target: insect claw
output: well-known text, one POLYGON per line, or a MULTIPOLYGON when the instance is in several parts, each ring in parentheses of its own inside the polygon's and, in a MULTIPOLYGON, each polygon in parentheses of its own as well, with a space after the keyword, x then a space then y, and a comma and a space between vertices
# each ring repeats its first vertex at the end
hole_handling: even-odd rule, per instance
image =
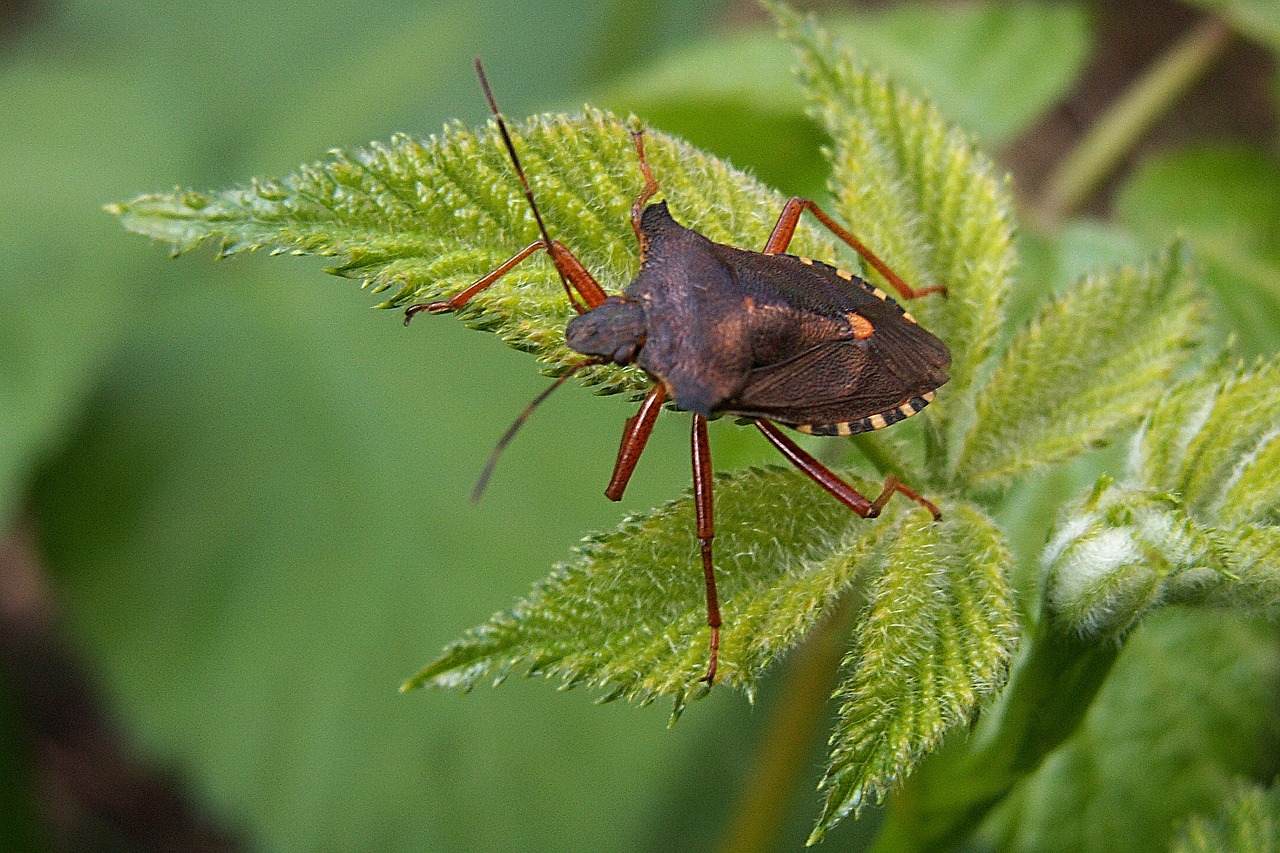
POLYGON ((941 521, 942 517, 940 509, 932 502, 918 493, 902 484, 896 477, 891 475, 886 478, 883 491, 873 504, 873 508, 877 513, 895 492, 899 492, 931 513, 934 523, 941 521))
POLYGON ((713 688, 712 685, 702 680, 698 682, 699 686, 695 690, 688 698, 690 700, 695 701, 703 699, 710 693, 713 688))
POLYGON ((718 656, 720 640, 720 629, 718 625, 711 627, 711 634, 708 667, 706 674, 698 681, 706 684, 708 688, 714 685, 718 667, 718 656))
POLYGON ((454 306, 448 301, 438 301, 429 303, 420 303, 409 306, 405 310, 404 325, 408 326, 415 315, 424 311, 431 314, 447 313, 454 310, 454 306))

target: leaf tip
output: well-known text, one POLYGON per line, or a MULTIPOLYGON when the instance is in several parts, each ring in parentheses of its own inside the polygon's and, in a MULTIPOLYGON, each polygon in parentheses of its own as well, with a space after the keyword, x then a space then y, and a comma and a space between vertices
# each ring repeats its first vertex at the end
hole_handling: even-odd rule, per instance
POLYGON ((680 688, 674 693, 672 709, 667 724, 668 729, 673 729, 678 722, 687 706, 689 697, 684 689, 680 688))

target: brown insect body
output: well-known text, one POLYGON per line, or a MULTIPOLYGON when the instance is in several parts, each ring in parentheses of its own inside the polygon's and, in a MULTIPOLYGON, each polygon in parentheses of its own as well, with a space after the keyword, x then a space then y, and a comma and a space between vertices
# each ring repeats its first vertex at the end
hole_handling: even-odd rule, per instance
POLYGON ((565 328, 568 346, 586 357, 530 404, 499 441, 472 496, 480 493, 500 452, 535 407, 579 368, 608 361, 639 366, 656 381, 637 413, 627 421, 606 496, 620 500, 666 399, 692 413, 691 452, 696 529, 705 581, 709 652, 704 682, 713 683, 717 673, 721 620, 714 568, 713 481, 707 418, 728 414, 748 419, 790 462, 860 517, 876 517, 894 493, 900 493, 941 517, 936 506, 889 475, 878 497, 871 501, 789 439, 774 422, 817 435, 847 435, 885 427, 921 410, 948 379, 949 351, 939 339, 923 329, 884 292, 852 274, 809 259, 785 254, 805 210, 855 251, 905 299, 946 290, 941 286, 913 289, 865 245, 808 198, 789 199, 761 253, 718 244, 673 220, 665 202, 647 204, 659 189, 645 156, 642 132, 632 131, 644 183, 631 208, 631 221, 642 253, 639 274, 622 294, 609 296, 569 249, 550 237, 478 59, 476 70, 541 235, 497 268, 447 300, 409 306, 405 322, 419 312, 442 313, 456 310, 539 250, 548 253, 578 315, 565 328))
POLYGON ((640 272, 624 292, 569 322, 566 341, 577 352, 623 364, 634 363, 658 380, 679 407, 708 418, 724 414, 771 420, 818 434, 849 434, 873 429, 872 418, 879 415, 888 424, 904 418, 903 405, 917 412, 948 379, 950 356, 945 344, 921 327, 886 294, 858 277, 821 263, 790 255, 758 253, 716 243, 676 222, 663 201, 645 208, 639 222, 646 250, 640 272))

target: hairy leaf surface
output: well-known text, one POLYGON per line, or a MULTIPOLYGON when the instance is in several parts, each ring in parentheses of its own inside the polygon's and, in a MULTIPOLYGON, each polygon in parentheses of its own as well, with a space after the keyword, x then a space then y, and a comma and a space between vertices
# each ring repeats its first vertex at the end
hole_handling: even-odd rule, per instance
POLYGON ((1045 307, 1036 320, 1013 340, 977 399, 977 418, 956 459, 957 475, 967 486, 981 489, 1006 486, 1014 476, 1042 464, 1059 461, 1114 438, 1116 432, 1133 424, 1160 398, 1164 382, 1185 359, 1208 310, 1196 296, 1185 251, 1177 245, 1143 268, 1123 267, 1104 274, 1086 275, 1071 289, 1045 307))
MULTIPOLYGON (((721 681, 751 689, 760 672, 801 638, 847 590, 858 588, 870 599, 845 662, 847 678, 837 697, 843 702, 825 787, 827 804, 815 838, 870 798, 879 797, 955 724, 965 721, 1001 682, 1017 632, 1011 592, 1002 575, 1008 558, 1002 534, 982 513, 963 503, 945 505, 941 523, 905 500, 895 500, 882 519, 860 520, 791 469, 765 469, 717 479, 717 571, 724 625, 720 655, 721 681), (761 524, 761 506, 770 522, 761 524)), ((519 665, 569 684, 607 688, 607 697, 647 701, 662 695, 675 696, 677 713, 706 665, 708 632, 691 498, 628 519, 616 531, 587 539, 575 560, 561 567, 514 607, 465 635, 406 685, 472 686, 487 676, 500 680, 519 665)), ((853 479, 860 490, 875 487, 853 479)))
POLYGON ((1280 397, 1275 391, 1280 380, 1280 363, 1274 360, 1246 369, 1218 364, 1216 369, 1176 386, 1150 415, 1134 443, 1130 461, 1133 478, 1144 486, 1178 494, 1192 515, 1209 523, 1229 525, 1250 522, 1275 522, 1280 519, 1280 397))
POLYGON ((829 828, 868 802, 877 801, 954 725, 968 721, 982 700, 1001 686, 1017 631, 1011 593, 1001 572, 1008 559, 1003 536, 989 519, 967 504, 955 504, 941 524, 913 517, 885 547, 869 606, 855 631, 854 644, 843 664, 847 677, 835 695, 841 704, 831 744, 831 761, 822 783, 825 796, 824 810, 810 842, 820 840, 829 828))
MULTIPOLYGON (((402 135, 360 151, 335 151, 329 160, 302 167, 292 175, 220 192, 185 190, 140 197, 111 207, 129 229, 171 243, 176 254, 209 238, 219 239, 222 256, 259 249, 339 258, 331 272, 391 294, 382 307, 396 307, 449 296, 490 271, 538 237, 537 227, 494 125, 479 132, 453 124, 437 135, 421 141, 402 135)), ((583 116, 541 115, 512 127, 515 143, 552 237, 569 246, 609 293, 625 288, 638 269, 638 252, 629 209, 643 183, 628 124, 609 113, 590 109, 583 116)), ((762 249, 786 199, 740 171, 665 134, 648 130, 645 150, 675 219, 717 242, 762 249)), ((564 326, 574 314, 551 260, 538 253, 474 299, 459 315, 471 326, 494 332, 511 346, 534 354, 555 374, 582 358, 564 344, 564 326)), ((651 382, 635 367, 597 366, 579 374, 603 393, 644 390, 651 382)), ((793 250, 819 259, 835 257, 832 241, 803 222, 793 250)))
MULTIPOLYGON (((703 674, 707 660, 708 630, 692 500, 688 496, 626 520, 614 531, 587 538, 574 559, 560 567, 519 604, 471 632, 409 683, 470 686, 489 674, 502 675, 521 663, 569 682, 611 687, 622 697, 646 701, 662 694, 680 695, 703 674)), ((772 468, 716 477, 717 571, 721 608, 726 623, 720 654, 720 681, 749 687, 762 668, 801 637, 843 590, 874 563, 883 538, 893 533, 904 510, 911 514, 909 501, 893 501, 895 511, 878 520, 862 521, 794 470, 772 468)), ((854 481, 856 487, 871 490, 876 486, 854 481)))
MULTIPOLYGON (((1145 409, 1140 384, 1156 384, 1174 363, 1164 355, 1185 341, 1191 297, 1180 272, 1089 279, 1019 338, 997 370, 993 363, 1014 264, 1010 197, 989 160, 933 107, 866 67, 792 12, 777 8, 783 30, 799 48, 812 111, 833 138, 832 212, 915 287, 945 283, 949 295, 919 299, 909 309, 953 348, 952 378, 933 407, 889 436, 902 452, 886 463, 883 436, 865 437, 867 456, 884 471, 903 471, 945 511, 941 523, 900 497, 876 520, 862 521, 795 470, 756 470, 716 478, 716 565, 724 627, 719 680, 751 692, 760 674, 817 623, 843 594, 859 594, 865 603, 844 664, 839 716, 824 784, 825 807, 814 838, 868 801, 876 801, 1002 683, 1016 632, 1004 537, 983 512, 955 497, 971 477, 997 485, 1033 464, 1074 454, 1145 409), (1055 421, 1034 410, 1054 387, 1081 391, 1055 421), (1146 322, 1122 347, 1118 329, 1141 314, 1146 322)), ((455 125, 424 141, 398 136, 387 144, 334 155, 282 178, 218 193, 181 190, 113 206, 127 226, 185 250, 209 237, 220 239, 222 255, 258 249, 335 257, 333 272, 389 294, 384 308, 453 295, 540 236, 494 125, 478 131, 455 125)), ((688 495, 589 539, 518 604, 460 638, 406 685, 470 686, 521 669, 641 702, 671 695, 679 713, 706 668, 709 632, 692 502, 688 495)), ((582 117, 542 116, 511 126, 515 142, 552 237, 567 245, 610 293, 627 286, 639 264, 629 208, 643 182, 627 121, 589 108, 582 117)), ((668 135, 649 130, 646 147, 658 182, 677 220, 718 241, 751 249, 764 246, 785 197, 668 135)), ((459 311, 462 320, 536 356, 554 374, 580 359, 564 343, 564 325, 574 315, 550 259, 537 253, 459 311)), ((791 251, 834 262, 851 254, 805 216, 791 251)), ((640 392, 651 382, 639 370, 600 366, 582 374, 604 392, 640 392)), ((1269 540, 1244 530, 1240 538, 1265 559, 1269 540)), ((875 496, 880 483, 851 479, 856 488, 875 496)), ((1239 559, 1218 574, 1239 572, 1239 559)))
POLYGON ((1280 529, 1244 523, 1233 527, 1214 527, 1196 521, 1171 495, 1109 488, 1091 509, 1073 514, 1046 549, 1048 603, 1056 616, 1077 631, 1122 636, 1153 607, 1179 603, 1212 604, 1250 610, 1272 617, 1280 613, 1280 529))
POLYGON ((933 104, 898 87, 890 80, 866 67, 847 46, 834 44, 819 27, 783 6, 773 7, 785 33, 798 47, 812 108, 833 139, 831 188, 839 216, 911 286, 947 285, 948 298, 929 297, 910 306, 928 328, 941 336, 952 350, 951 382, 942 393, 953 401, 931 417, 953 419, 965 409, 980 367, 998 338, 1015 259, 1012 243, 1012 210, 1007 185, 964 133, 947 124, 933 104))

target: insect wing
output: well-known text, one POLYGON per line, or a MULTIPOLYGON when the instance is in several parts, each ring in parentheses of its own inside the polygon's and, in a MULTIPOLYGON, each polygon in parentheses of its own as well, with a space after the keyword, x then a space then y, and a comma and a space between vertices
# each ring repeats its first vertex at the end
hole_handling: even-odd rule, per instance
POLYGON ((949 352, 941 341, 921 327, 886 294, 849 273, 801 257, 754 255, 746 268, 752 270, 748 286, 761 302, 773 297, 791 313, 761 312, 760 340, 804 338, 802 334, 779 335, 778 328, 768 328, 781 318, 800 331, 840 317, 850 331, 838 337, 805 341, 800 352, 782 352, 776 361, 765 357, 750 373, 743 388, 723 410, 746 416, 761 416, 819 434, 848 434, 881 428, 915 413, 932 399, 934 390, 948 380, 949 352))

